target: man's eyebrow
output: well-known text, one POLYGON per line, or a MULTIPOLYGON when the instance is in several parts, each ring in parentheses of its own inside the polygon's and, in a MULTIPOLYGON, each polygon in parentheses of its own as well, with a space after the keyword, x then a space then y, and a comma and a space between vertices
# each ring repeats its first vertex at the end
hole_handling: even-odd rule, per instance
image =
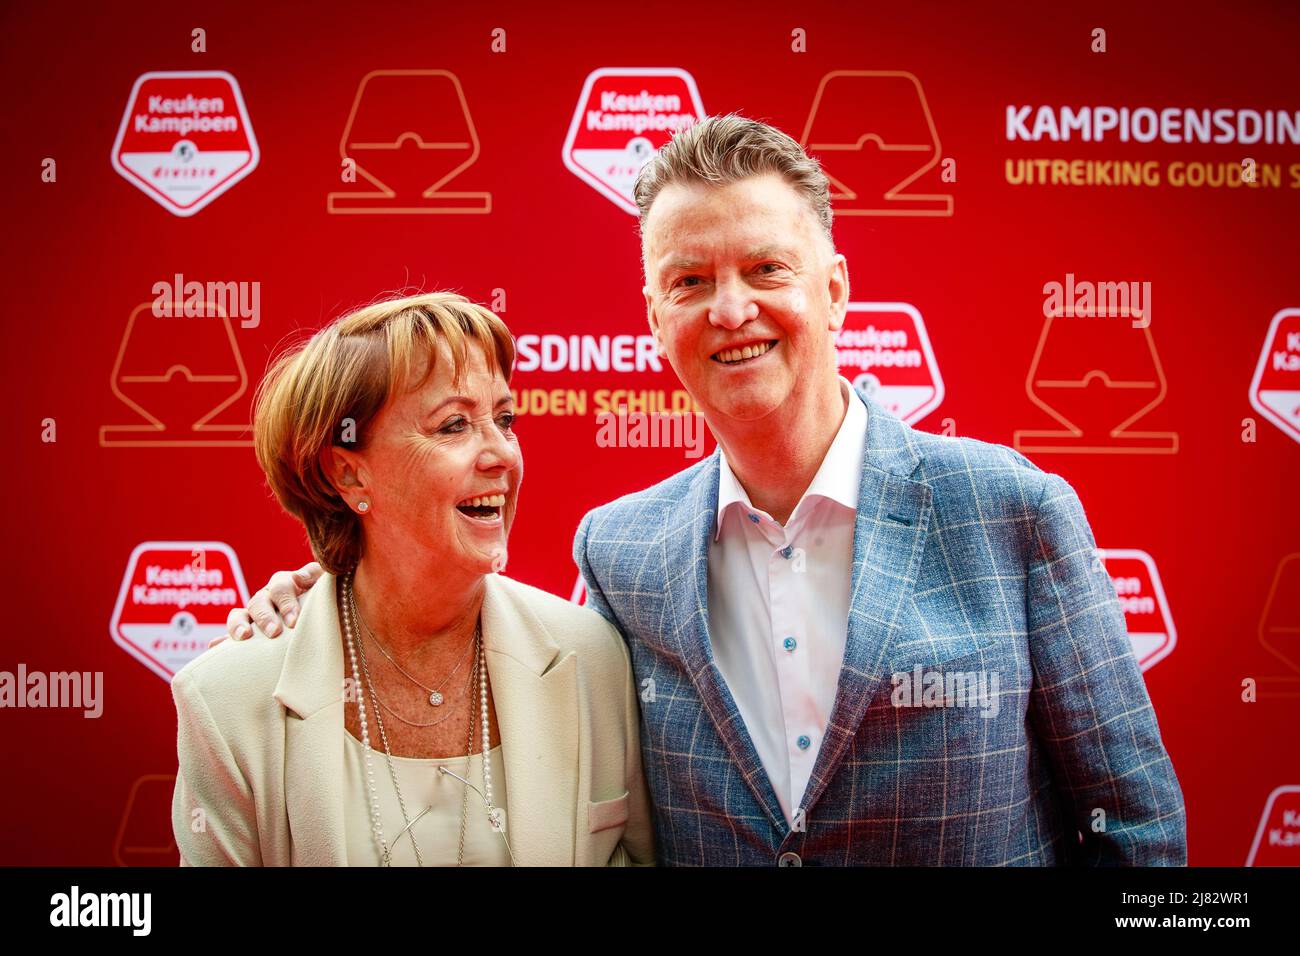
POLYGON ((751 249, 746 253, 744 258, 748 261, 771 258, 798 259, 797 251, 791 248, 774 245, 769 245, 751 249))
POLYGON ((507 393, 498 399, 495 405, 495 408, 499 408, 505 405, 513 404, 513 394, 507 393))
POLYGON ((677 255, 669 258, 661 263, 658 269, 659 274, 671 271, 686 270, 691 270, 699 268, 704 264, 704 259, 683 255, 677 255))
MULTIPOLYGON (((794 248, 777 245, 767 245, 749 249, 744 254, 743 258, 747 261, 770 258, 798 259, 798 253, 794 248)), ((660 275, 666 272, 683 270, 687 271, 700 268, 706 263, 702 258, 686 255, 674 255, 661 262, 657 270, 660 275)))

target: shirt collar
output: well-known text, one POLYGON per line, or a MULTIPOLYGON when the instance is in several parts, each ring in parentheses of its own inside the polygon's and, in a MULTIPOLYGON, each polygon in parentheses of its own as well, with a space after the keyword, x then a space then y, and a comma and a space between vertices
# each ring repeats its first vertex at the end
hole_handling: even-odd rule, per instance
MULTIPOLYGON (((792 513, 791 520, 807 509, 803 503, 814 496, 833 501, 853 511, 857 510, 867 432, 867 408, 845 377, 839 376, 841 393, 847 401, 847 412, 813 480, 792 513)), ((717 509, 715 520, 715 541, 720 534, 723 517, 727 508, 738 504, 749 510, 753 507, 748 495, 730 467, 723 449, 719 446, 720 468, 717 509)))

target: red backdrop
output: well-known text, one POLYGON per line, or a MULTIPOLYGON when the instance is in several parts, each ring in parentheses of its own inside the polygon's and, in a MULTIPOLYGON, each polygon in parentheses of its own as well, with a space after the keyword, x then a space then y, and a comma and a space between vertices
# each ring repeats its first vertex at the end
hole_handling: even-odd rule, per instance
MULTIPOLYGON (((1294 497, 1300 448, 1285 341, 1268 351, 1267 415, 1251 403, 1251 385, 1274 315, 1300 305, 1296 266, 1300 147, 1294 142, 1137 142, 1008 138, 1007 107, 1086 107, 1298 112, 1300 13, 1286 4, 1157 9, 1095 2, 1074 12, 929 5, 913 10, 754 2, 541 12, 535 5, 246 4, 241 8, 8 6, 0 33, 6 96, 6 339, 3 368, 17 479, 8 493, 10 606, 0 670, 102 672, 103 716, 88 720, 78 708, 3 709, 2 863, 174 863, 167 813, 175 764, 175 717, 165 675, 226 608, 150 606, 122 581, 135 549, 148 541, 199 543, 210 583, 242 599, 223 542, 252 587, 309 557, 302 531, 269 496, 240 427, 268 358, 287 338, 395 287, 450 288, 497 307, 516 335, 644 335, 636 219, 567 165, 562 155, 587 77, 604 67, 676 68, 691 76, 706 112, 744 111, 802 137, 825 81, 809 140, 838 182, 836 241, 849 260, 857 330, 921 316, 932 351, 918 369, 877 370, 886 396, 916 411, 918 426, 1011 445, 1019 432, 1064 430, 1047 404, 1088 434, 1062 443, 1022 435, 1026 455, 1078 488, 1101 548, 1145 552, 1160 577, 1168 615, 1141 560, 1103 555, 1116 578, 1138 577, 1130 626, 1150 663, 1145 675, 1187 802, 1191 863, 1242 865, 1259 835, 1258 862, 1294 862, 1298 783, 1296 721, 1300 692, 1300 557, 1294 497), (227 71, 237 81, 259 149, 254 165, 240 136, 197 141, 199 159, 244 176, 192 215, 176 215, 127 176, 130 161, 150 176, 146 145, 116 165, 110 158, 136 80, 151 71, 227 71), (174 278, 259 284, 257 320, 160 320, 138 309, 174 278), (1073 281, 1150 282, 1148 329, 1118 318, 1047 318, 1044 284, 1073 281), (1015 183, 1021 159, 1153 162, 1161 181, 1131 186, 1015 183), (342 164, 345 153, 400 193, 359 214, 342 164), (1255 186, 1178 186, 1180 163, 1240 170, 1256 161, 1255 186), (474 161, 442 188, 450 213, 394 212, 466 157, 474 161), (417 84, 375 89, 374 104, 353 111, 365 76, 417 84), (166 423, 165 445, 142 445, 150 437, 135 403, 166 423), (1110 429, 1144 403, 1151 410, 1128 429, 1156 437, 1110 436, 1110 429), (450 150, 392 149, 407 131, 450 150), (191 423, 234 396, 208 425, 191 423)), ((527 466, 509 573, 568 597, 574 587, 571 536, 584 510, 689 465, 680 449, 597 447, 598 389, 678 390, 672 371, 635 370, 518 372, 520 390, 586 392, 585 415, 553 403, 518 423, 527 466)), ((583 111, 578 144, 621 150, 630 135, 587 137, 583 111)), ((618 158, 574 158, 619 179, 618 158)), ((620 81, 633 96, 664 79, 620 81)), ((147 587, 150 565, 146 552, 133 582, 147 587)))

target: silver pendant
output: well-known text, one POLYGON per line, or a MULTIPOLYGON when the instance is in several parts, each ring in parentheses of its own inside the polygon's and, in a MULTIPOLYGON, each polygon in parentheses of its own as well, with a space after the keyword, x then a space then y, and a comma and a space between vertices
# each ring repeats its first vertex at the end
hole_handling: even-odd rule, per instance
POLYGON ((434 690, 429 697, 429 703, 433 706, 439 706, 443 704, 444 700, 443 694, 439 691, 434 690))

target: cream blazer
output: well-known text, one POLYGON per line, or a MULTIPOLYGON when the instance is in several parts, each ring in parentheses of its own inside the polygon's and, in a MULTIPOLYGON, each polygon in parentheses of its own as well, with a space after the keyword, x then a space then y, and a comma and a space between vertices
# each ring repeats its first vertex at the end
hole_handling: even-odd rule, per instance
MULTIPOLYGON (((178 769, 171 820, 183 865, 346 865, 344 806, 344 666, 333 576, 326 574, 304 595, 298 625, 287 636, 269 640, 260 630, 243 642, 225 641, 184 666, 171 683, 178 719, 178 769)), ((638 740, 638 704, 627 647, 615 628, 595 612, 503 576, 488 574, 482 614, 484 650, 502 742, 507 791, 506 833, 519 866, 596 866, 653 863, 652 826, 638 740)))

